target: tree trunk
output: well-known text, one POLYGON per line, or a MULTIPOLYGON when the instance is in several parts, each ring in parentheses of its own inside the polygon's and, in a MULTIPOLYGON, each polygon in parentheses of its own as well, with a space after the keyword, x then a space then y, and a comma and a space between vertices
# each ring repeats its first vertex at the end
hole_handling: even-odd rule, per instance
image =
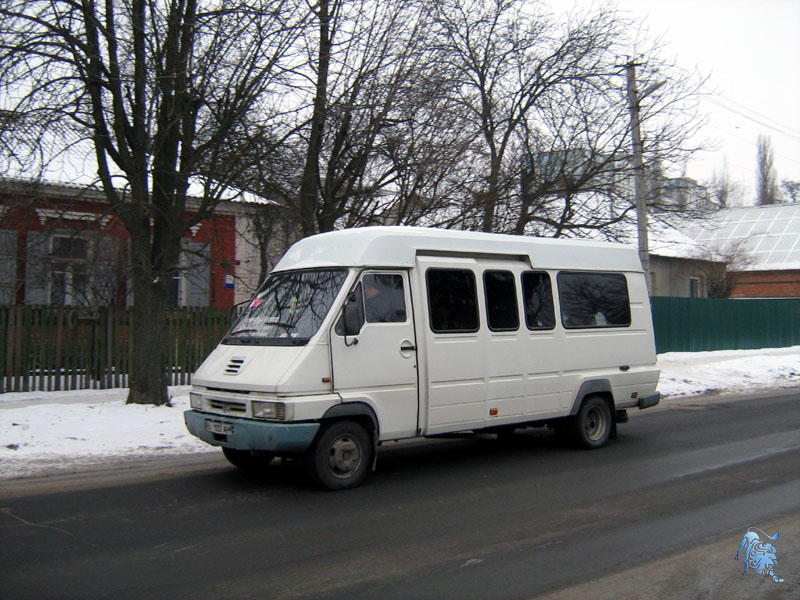
POLYGON ((330 30, 329 0, 321 0, 318 5, 317 16, 319 23, 319 40, 318 67, 315 97, 305 164, 299 192, 300 216, 302 233, 305 238, 316 233, 316 219, 319 191, 319 181, 320 175, 319 160, 324 133, 327 110, 327 99, 328 77, 332 42, 330 30))
POLYGON ((136 301, 132 311, 131 336, 133 347, 133 353, 127 403, 164 405, 170 401, 167 391, 167 379, 165 371, 164 340, 166 302, 166 295, 160 288, 167 288, 159 283, 141 282, 134 284, 136 301))
POLYGON ((169 276, 158 276, 151 267, 148 249, 149 243, 137 243, 136 236, 131 237, 132 264, 132 278, 134 302, 130 330, 132 349, 132 361, 130 371, 128 404, 150 404, 159 405, 168 404, 167 381, 165 370, 166 363, 164 334, 166 322, 167 299, 169 287, 169 276))

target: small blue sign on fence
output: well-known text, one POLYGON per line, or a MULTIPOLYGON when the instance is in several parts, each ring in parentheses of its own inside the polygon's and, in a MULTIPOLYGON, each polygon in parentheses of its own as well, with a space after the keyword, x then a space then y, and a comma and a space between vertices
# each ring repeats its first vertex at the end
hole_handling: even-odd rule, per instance
POLYGON ((224 276, 224 287, 227 289, 234 289, 234 275, 227 272, 224 276))

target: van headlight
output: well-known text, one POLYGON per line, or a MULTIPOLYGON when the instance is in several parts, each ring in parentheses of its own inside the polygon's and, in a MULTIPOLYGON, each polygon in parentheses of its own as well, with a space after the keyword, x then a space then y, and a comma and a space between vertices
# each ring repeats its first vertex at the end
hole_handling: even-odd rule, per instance
POLYGON ((277 420, 286 420, 286 406, 284 403, 276 402, 252 401, 252 413, 254 418, 277 420))
POLYGON ((202 410, 203 406, 203 398, 202 394, 194 392, 189 392, 190 401, 190 405, 192 409, 202 410))

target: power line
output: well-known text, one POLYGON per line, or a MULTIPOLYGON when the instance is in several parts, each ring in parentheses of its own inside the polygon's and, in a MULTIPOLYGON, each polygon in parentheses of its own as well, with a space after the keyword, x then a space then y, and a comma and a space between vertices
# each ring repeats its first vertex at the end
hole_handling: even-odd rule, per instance
MULTIPOLYGON (((757 149, 758 145, 754 142, 720 127, 714 125, 709 123, 708 127, 715 129, 725 134, 726 136, 734 138, 745 144, 757 149)), ((773 147, 773 152, 776 157, 779 157, 784 160, 790 162, 800 165, 800 160, 787 156, 784 154, 777 151, 773 147)))
MULTIPOLYGON (((726 105, 712 97, 708 97, 707 100, 712 103, 747 120, 786 136, 800 142, 800 133, 774 120, 759 114, 745 107, 745 110, 749 110, 755 114, 765 119, 772 121, 778 125, 772 125, 749 115, 741 111, 726 105)), ((727 99, 727 101, 733 102, 727 99)))
POLYGON ((763 119, 765 119, 774 123, 792 133, 800 136, 800 131, 794 129, 781 123, 778 121, 772 118, 762 114, 730 98, 721 94, 718 94, 719 98, 720 98, 745 110, 754 114, 763 119))

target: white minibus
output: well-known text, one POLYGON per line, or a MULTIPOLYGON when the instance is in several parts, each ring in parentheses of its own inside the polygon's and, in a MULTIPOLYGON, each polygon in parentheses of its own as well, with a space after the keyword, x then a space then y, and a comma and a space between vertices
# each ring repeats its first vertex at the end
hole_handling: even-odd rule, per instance
POLYGON ((653 327, 644 274, 635 247, 602 242, 548 239, 412 227, 370 227, 318 234, 294 243, 276 266, 226 336, 194 374, 185 425, 193 435, 222 449, 229 462, 243 469, 260 469, 276 456, 303 458, 313 479, 325 489, 343 489, 358 486, 375 466, 377 447, 383 442, 461 432, 492 432, 502 435, 530 426, 548 426, 586 448, 602 447, 627 417, 626 409, 654 407, 659 401, 653 327))

